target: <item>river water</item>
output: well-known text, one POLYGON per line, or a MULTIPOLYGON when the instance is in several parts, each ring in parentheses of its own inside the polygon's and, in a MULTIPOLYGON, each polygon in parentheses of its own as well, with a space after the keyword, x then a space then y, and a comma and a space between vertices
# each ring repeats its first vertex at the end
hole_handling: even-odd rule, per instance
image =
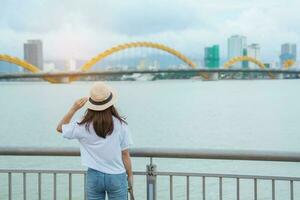
MULTIPOLYGON (((213 81, 183 80, 166 80, 147 82, 110 82, 109 84, 118 91, 118 100, 117 107, 122 115, 126 116, 131 130, 134 143, 133 147, 194 148, 248 150, 300 151, 300 125, 299 121, 300 105, 300 80, 213 81)), ((62 138, 55 130, 57 123, 77 98, 87 95, 92 82, 80 82, 69 84, 52 84, 36 82, 29 83, 9 82, 2 82, 0 88, 0 128, 0 146, 69 147, 78 147, 77 141, 70 141, 62 138)), ((294 163, 268 162, 191 160, 154 159, 159 171, 182 171, 271 175, 300 176, 300 164, 294 163)), ((39 168, 84 169, 80 164, 80 158, 28 157, 0 157, 0 168, 39 168)), ((182 199, 185 194, 185 179, 174 177, 175 188, 174 199, 182 199)), ((159 191, 158 195, 159 199, 166 199, 168 194, 168 178, 158 178, 159 191)), ((201 191, 201 179, 191 178, 191 199, 199 198, 201 191)), ((145 199, 144 177, 135 177, 136 194, 141 199, 145 199)), ((208 180, 208 188, 207 195, 208 199, 217 199, 217 180, 208 180)), ((74 176, 74 190, 73 199, 82 199, 81 185, 80 177, 74 176)), ((68 194, 66 182, 66 178, 61 174, 59 192, 59 199, 66 199, 68 194)), ((270 188, 271 184, 262 182, 261 190, 259 194, 259 199, 267 199, 271 197, 270 188)), ((241 199, 253 199, 251 191, 248 187, 250 183, 244 180, 241 189, 241 199)), ((47 193, 44 199, 52 199, 51 180, 45 176, 45 180, 41 190, 47 193)), ((21 178, 17 175, 13 175, 15 199, 19 199, 21 191, 21 178)), ((148 160, 136 157, 133 161, 134 170, 145 170, 148 160)), ((7 175, 1 175, 0 192, 0 199, 4 199, 7 192, 7 175)), ((226 194, 226 183, 224 189, 224 199, 234 199, 235 195, 232 191, 236 186, 229 180, 226 194)), ((29 199, 36 199, 36 176, 32 175, 31 185, 28 194, 29 199)), ((287 192, 286 183, 277 186, 278 199, 286 199, 287 192)), ((81 110, 75 117, 80 117, 84 110, 81 110)))

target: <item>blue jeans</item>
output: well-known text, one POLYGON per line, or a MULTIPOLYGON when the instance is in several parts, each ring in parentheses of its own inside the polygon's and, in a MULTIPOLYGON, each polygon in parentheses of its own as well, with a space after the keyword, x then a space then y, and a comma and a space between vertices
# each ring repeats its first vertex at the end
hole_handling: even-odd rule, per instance
POLYGON ((106 174, 91 168, 88 168, 87 173, 87 185, 86 183, 87 199, 90 200, 105 200, 105 199, 106 192, 109 200, 127 200, 128 185, 126 172, 119 174, 106 174))

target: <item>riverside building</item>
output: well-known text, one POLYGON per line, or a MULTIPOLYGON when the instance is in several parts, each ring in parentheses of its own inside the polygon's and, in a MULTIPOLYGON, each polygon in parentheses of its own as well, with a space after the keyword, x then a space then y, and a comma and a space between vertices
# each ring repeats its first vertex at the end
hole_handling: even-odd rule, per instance
POLYGON ((42 41, 40 40, 28 40, 24 45, 24 60, 28 62, 33 65, 37 66, 41 70, 43 70, 43 48, 42 41))
MULTIPOLYGON (((247 45, 246 37, 241 35, 234 35, 229 38, 228 39, 228 60, 229 60, 233 58, 238 56, 242 56, 246 55, 247 45)), ((235 64, 234 63, 233 67, 239 68, 243 67, 244 63, 245 62, 240 62, 235 64)))

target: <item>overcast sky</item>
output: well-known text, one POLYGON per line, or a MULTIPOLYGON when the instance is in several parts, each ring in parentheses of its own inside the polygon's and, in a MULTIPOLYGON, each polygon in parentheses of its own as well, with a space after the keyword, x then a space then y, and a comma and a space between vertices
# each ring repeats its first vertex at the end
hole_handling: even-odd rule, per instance
POLYGON ((203 56, 203 48, 208 45, 220 44, 222 57, 227 57, 227 39, 230 35, 239 34, 246 35, 248 44, 257 43, 261 44, 262 58, 266 61, 275 60, 279 56, 281 43, 290 42, 300 44, 300 0, 266 0, 262 1, 238 0, 106 0, 1 0, 0 15, 0 52, 16 56, 23 57, 23 43, 29 39, 43 39, 45 59, 67 59, 71 58, 82 59, 87 59, 112 46, 121 43, 133 41, 148 41, 159 42, 175 48, 188 56, 194 57, 203 56))

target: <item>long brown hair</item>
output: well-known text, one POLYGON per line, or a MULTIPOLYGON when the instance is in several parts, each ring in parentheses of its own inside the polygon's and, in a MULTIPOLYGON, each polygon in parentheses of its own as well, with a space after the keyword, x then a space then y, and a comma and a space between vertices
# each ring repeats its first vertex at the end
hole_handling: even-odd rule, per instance
POLYGON ((126 123, 125 118, 120 116, 114 106, 110 106, 110 107, 102 111, 96 111, 89 109, 88 108, 81 122, 77 123, 80 125, 85 124, 86 129, 89 131, 89 127, 90 123, 93 123, 93 127, 95 131, 95 132, 99 137, 106 138, 106 136, 112 134, 114 127, 113 120, 113 116, 117 118, 121 123, 126 123))

